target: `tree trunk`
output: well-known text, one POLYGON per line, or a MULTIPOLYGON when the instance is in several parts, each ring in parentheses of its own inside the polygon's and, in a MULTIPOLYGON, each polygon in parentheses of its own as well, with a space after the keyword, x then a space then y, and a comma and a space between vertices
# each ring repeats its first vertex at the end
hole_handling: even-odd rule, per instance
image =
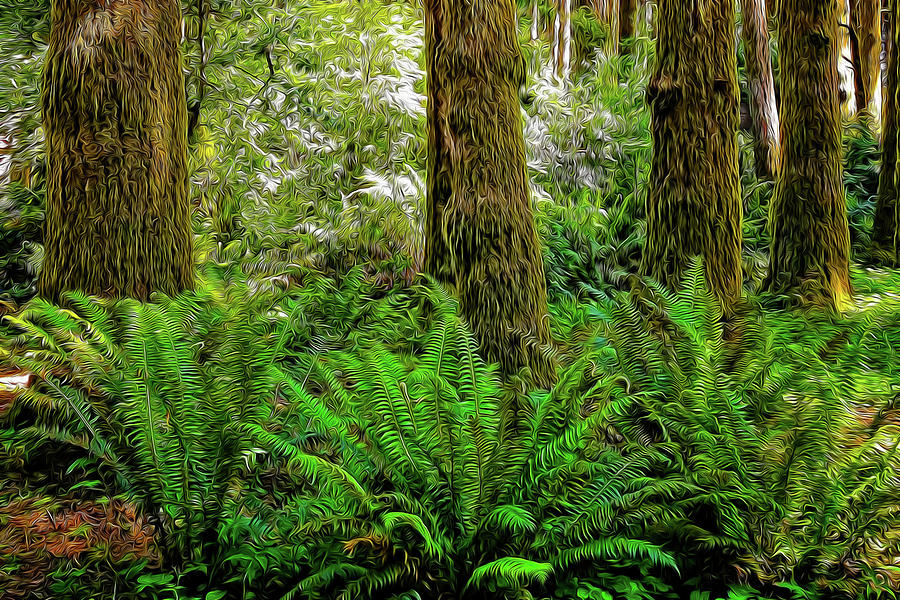
POLYGON ((779 152, 779 119, 776 105, 766 13, 765 0, 742 0, 742 36, 745 49, 746 63, 754 139, 755 163, 757 175, 762 178, 772 178, 777 174, 779 152))
POLYGON ((742 278, 741 259, 741 207, 737 153, 738 95, 733 3, 729 0, 699 0, 686 10, 680 0, 658 0, 656 65, 648 87, 648 98, 652 112, 653 157, 647 207, 647 239, 643 259, 642 271, 671 287, 677 287, 691 256, 703 255, 707 281, 727 312, 740 299, 742 278))
POLYGON ((43 80, 43 117, 48 165, 44 261, 37 288, 43 296, 53 299, 66 290, 78 290, 97 295, 146 299, 153 291, 175 294, 193 285, 192 238, 187 190, 186 143, 187 112, 180 40, 180 4, 175 0, 106 0, 53 0, 51 7, 51 33, 43 80))
POLYGON ((551 342, 547 309, 546 284, 539 241, 532 216, 518 88, 525 78, 525 67, 513 22, 514 3, 507 0, 428 0, 426 7, 426 38, 428 117, 427 203, 426 214, 426 271, 440 281, 450 285, 459 297, 461 312, 473 330, 487 360, 498 363, 508 375, 527 365, 536 384, 546 386, 556 380, 554 363, 545 352, 551 342))
POLYGON ((637 3, 636 0, 620 0, 619 27, 619 38, 620 42, 634 37, 635 33, 635 24, 637 3))
POLYGON ((895 0, 889 0, 889 8, 888 14, 890 35, 892 39, 888 45, 887 78, 883 107, 882 155, 878 197, 874 219, 873 240, 873 247, 876 257, 889 264, 896 260, 897 250, 900 246, 895 246, 894 234, 897 229, 898 206, 897 180, 898 166, 898 118, 897 111, 900 104, 898 96, 898 78, 900 78, 900 50, 896 39, 897 31, 895 26, 899 2, 895 0))
POLYGON ((574 0, 560 0, 560 44, 558 74, 564 80, 568 79, 571 68, 572 38, 571 21, 572 4, 574 0))
POLYGON ((781 0, 779 11, 779 41, 782 78, 781 112, 782 160, 770 213, 772 238, 768 287, 776 293, 799 293, 806 300, 842 309, 850 302, 849 265, 849 231, 842 176, 841 115, 838 80, 839 41, 837 0, 781 0))
POLYGON ((535 41, 539 39, 539 11, 538 0, 532 0, 532 11, 531 34, 531 41, 535 41))
POLYGON ((880 58, 880 0, 851 0, 850 17, 850 24, 853 35, 853 46, 854 52, 853 63, 856 74, 855 89, 857 113, 867 112, 870 118, 877 118, 877 109, 875 105, 877 89, 880 84, 881 67, 880 58))

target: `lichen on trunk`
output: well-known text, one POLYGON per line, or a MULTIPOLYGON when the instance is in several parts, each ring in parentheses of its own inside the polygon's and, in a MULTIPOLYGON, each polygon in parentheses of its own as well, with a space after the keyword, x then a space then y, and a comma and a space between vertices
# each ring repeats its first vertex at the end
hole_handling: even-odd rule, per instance
POLYGON ((39 294, 54 300, 65 290, 78 290, 97 295, 146 299, 155 291, 173 294, 193 285, 192 238, 187 191, 186 127, 187 115, 180 43, 180 6, 176 0, 53 0, 51 7, 51 34, 43 80, 43 118, 48 166, 44 261, 38 283, 39 294))
POLYGON ((781 70, 781 120, 782 160, 770 213, 770 224, 772 239, 767 287, 773 292, 799 296, 807 301, 840 309, 845 308, 850 300, 849 267, 849 229, 842 178, 841 115, 838 79, 838 61, 840 50, 838 27, 838 0, 781 0, 779 8, 779 39, 781 70))
POLYGON ((740 299, 742 278, 741 259, 741 225, 742 217, 737 156, 738 98, 733 3, 728 0, 700 0, 687 9, 679 0, 659 0, 658 7, 656 64, 648 88, 648 99, 652 112, 653 157, 647 205, 647 239, 644 249, 642 271, 670 287, 677 287, 692 256, 703 255, 707 281, 726 312, 740 299))
POLYGON ((529 366, 533 382, 547 387, 556 379, 554 362, 548 355, 550 337, 545 278, 538 235, 535 228, 529 192, 521 111, 517 91, 525 76, 525 67, 514 24, 514 6, 511 0, 428 0, 426 7, 428 158, 427 162, 426 271, 456 291, 463 317, 468 321, 487 360, 500 364, 504 373, 510 374, 529 366))

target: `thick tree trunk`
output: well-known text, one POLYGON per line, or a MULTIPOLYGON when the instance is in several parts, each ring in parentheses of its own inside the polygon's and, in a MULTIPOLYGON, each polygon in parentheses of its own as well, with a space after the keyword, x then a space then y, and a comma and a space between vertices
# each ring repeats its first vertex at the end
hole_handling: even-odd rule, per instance
POLYGON ((742 36, 745 49, 746 63, 754 139, 755 163, 757 176, 771 178, 777 174, 780 150, 779 135, 779 119, 776 104, 770 52, 765 0, 742 0, 742 36))
POLYGON ((873 243, 876 258, 888 263, 893 263, 897 257, 897 247, 894 238, 897 229, 898 207, 897 177, 898 169, 898 109, 900 102, 898 95, 898 78, 900 78, 900 47, 897 43, 897 29, 895 25, 900 4, 897 0, 890 0, 888 14, 890 35, 892 39, 888 45, 887 78, 883 107, 882 156, 878 198, 874 220, 873 243))
POLYGON ((838 82, 839 39, 838 22, 839 5, 837 0, 781 0, 779 11, 779 41, 782 78, 781 113, 782 161, 771 209, 772 240, 768 286, 772 291, 780 293, 798 293, 807 300, 844 309, 850 300, 849 268, 849 231, 842 176, 841 115, 838 82))
POLYGON ((729 0, 699 0, 686 9, 680 0, 658 0, 656 65, 647 90, 652 113, 653 158, 647 208, 647 238, 643 259, 643 272, 671 287, 677 287, 691 256, 703 255, 708 283, 727 311, 740 299, 742 278, 741 261, 741 232, 742 210, 740 197, 737 152, 738 95, 733 3, 729 0))
POLYGON ((186 148, 187 113, 180 43, 180 6, 176 0, 106 0, 52 0, 51 32, 43 83, 43 117, 48 165, 46 207, 45 258, 37 286, 41 295, 53 299, 66 290, 80 290, 97 295, 146 299, 154 290, 172 295, 193 285, 192 238, 187 191, 186 148))
POLYGON ((529 366, 535 383, 545 386, 555 381, 555 366, 545 351, 550 343, 545 274, 530 201, 520 106, 517 91, 525 76, 525 67, 513 22, 514 4, 509 0, 427 0, 426 11, 428 138, 426 232, 426 272, 455 289, 463 316, 468 320, 488 361, 498 362, 506 374, 529 366))
POLYGON ((851 0, 850 7, 850 24, 853 34, 853 63, 856 74, 855 84, 856 106, 857 113, 867 112, 872 119, 877 117, 875 104, 877 89, 880 84, 881 67, 880 58, 880 0, 851 0))

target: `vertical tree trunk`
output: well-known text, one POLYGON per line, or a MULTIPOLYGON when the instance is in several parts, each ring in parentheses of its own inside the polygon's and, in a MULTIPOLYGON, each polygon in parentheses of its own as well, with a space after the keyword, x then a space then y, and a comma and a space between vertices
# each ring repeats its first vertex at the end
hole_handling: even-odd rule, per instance
POLYGON ((690 258, 695 255, 703 255, 707 281, 727 312, 740 297, 742 280, 741 263, 741 207, 737 155, 738 96, 733 2, 729 0, 699 0, 686 9, 680 0, 658 0, 656 65, 648 87, 648 98, 652 112, 653 157, 647 208, 647 238, 643 259, 643 272, 671 287, 677 287, 690 258))
POLYGON ((532 11, 531 34, 531 41, 535 41, 539 39, 539 13, 538 0, 532 0, 532 11))
POLYGON ((572 41, 571 16, 573 0, 561 0, 560 38, 561 38, 560 60, 558 72, 563 80, 567 80, 571 69, 572 41))
POLYGON ((636 8, 637 3, 636 0, 620 0, 619 25, 619 38, 620 42, 634 37, 635 31, 636 8))
POLYGON ((428 117, 427 205, 426 212, 426 272, 455 289, 463 316, 468 320, 488 361, 499 362, 505 373, 512 373, 524 366, 529 367, 535 384, 547 386, 555 380, 554 364, 544 351, 550 343, 545 279, 540 246, 532 215, 518 89, 526 74, 514 24, 512 0, 428 0, 426 7, 426 38, 428 117))
POLYGON ((779 11, 779 41, 782 78, 781 113, 782 161, 771 209, 772 240, 768 284, 771 290, 778 293, 799 292, 804 299, 842 309, 850 302, 849 265, 849 232, 842 177, 841 113, 838 85, 838 62, 840 51, 838 27, 839 0, 781 0, 779 11))
POLYGON ((562 5, 566 0, 554 0, 555 16, 554 14, 553 34, 551 46, 551 59, 553 67, 553 73, 559 77, 560 74, 562 39, 561 35, 562 31, 561 27, 562 23, 561 17, 562 5))
POLYGON ((748 84, 750 91, 750 104, 754 135, 755 164, 757 176, 771 178, 777 174, 779 153, 779 119, 776 105, 766 13, 765 0, 742 0, 742 36, 745 49, 748 84))
POLYGON ((43 80, 43 118, 48 166, 44 262, 37 286, 41 295, 56 299, 62 291, 75 289, 98 295, 146 299, 153 290, 173 294, 193 285, 192 238, 187 191, 186 143, 187 112, 180 40, 180 6, 177 0, 106 0, 53 0, 51 6, 51 33, 43 80))
POLYGON ((880 0, 851 0, 850 9, 850 24, 853 34, 853 42, 854 53, 853 60, 854 68, 857 74, 855 83, 856 107, 857 113, 867 112, 870 118, 877 118, 875 102, 881 74, 880 49, 880 0))
POLYGON ((898 106, 898 78, 900 78, 900 48, 896 42, 897 31, 896 22, 899 3, 895 0, 889 0, 888 20, 891 40, 888 44, 887 77, 883 106, 882 161, 879 182, 878 198, 874 220, 873 239, 873 247, 877 258, 890 264, 896 260, 897 247, 894 238, 897 229, 898 205, 897 177, 898 169, 898 106))

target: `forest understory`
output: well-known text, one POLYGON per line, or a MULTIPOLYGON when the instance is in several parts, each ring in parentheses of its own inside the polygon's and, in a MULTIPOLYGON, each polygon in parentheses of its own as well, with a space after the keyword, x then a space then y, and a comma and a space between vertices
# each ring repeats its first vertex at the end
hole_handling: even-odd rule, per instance
POLYGON ((877 600, 900 597, 900 219, 897 0, 584 0, 190 0, 0 0, 0 599, 615 600, 877 600))

